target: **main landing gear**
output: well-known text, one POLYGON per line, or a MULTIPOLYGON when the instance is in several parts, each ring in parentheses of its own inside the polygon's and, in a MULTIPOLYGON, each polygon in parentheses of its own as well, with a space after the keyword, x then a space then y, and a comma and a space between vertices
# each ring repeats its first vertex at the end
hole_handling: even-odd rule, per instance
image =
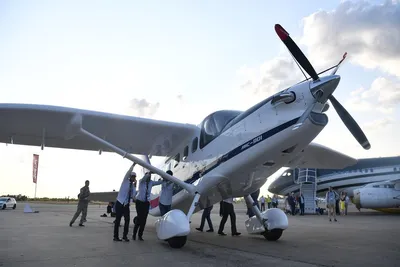
POLYGON ((268 241, 274 241, 278 240, 281 236, 284 230, 288 228, 288 220, 286 215, 281 209, 275 208, 269 209, 263 212, 260 211, 256 203, 249 194, 245 198, 246 203, 249 208, 251 208, 255 215, 247 220, 246 220, 245 224, 248 234, 260 234, 264 236, 268 241))
POLYGON ((82 128, 82 117, 77 114, 72 119, 67 131, 71 138, 74 134, 81 134, 100 144, 100 146, 106 146, 111 150, 130 160, 163 177, 167 176, 169 180, 177 184, 186 190, 191 194, 195 196, 187 215, 180 210, 174 209, 165 214, 156 221, 155 225, 156 227, 157 237, 161 240, 167 241, 172 248, 180 248, 184 246, 187 240, 187 236, 190 232, 190 219, 198 203, 200 196, 193 185, 184 182, 174 177, 169 175, 157 168, 119 148, 82 128))
POLYGON ((180 248, 184 246, 187 240, 187 236, 190 232, 190 219, 198 203, 199 197, 200 199, 200 194, 196 193, 193 200, 190 208, 187 215, 184 214, 183 211, 175 209, 168 212, 163 216, 158 219, 155 224, 158 239, 167 241, 172 248, 180 248))

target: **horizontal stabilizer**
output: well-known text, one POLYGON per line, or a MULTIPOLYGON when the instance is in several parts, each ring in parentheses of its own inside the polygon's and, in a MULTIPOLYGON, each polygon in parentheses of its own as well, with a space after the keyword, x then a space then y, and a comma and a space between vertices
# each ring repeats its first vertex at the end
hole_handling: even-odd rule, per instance
POLYGON ((329 169, 342 169, 353 165, 357 163, 356 159, 324 146, 316 143, 310 143, 303 151, 298 154, 296 158, 289 162, 285 167, 294 168, 306 168, 329 169))

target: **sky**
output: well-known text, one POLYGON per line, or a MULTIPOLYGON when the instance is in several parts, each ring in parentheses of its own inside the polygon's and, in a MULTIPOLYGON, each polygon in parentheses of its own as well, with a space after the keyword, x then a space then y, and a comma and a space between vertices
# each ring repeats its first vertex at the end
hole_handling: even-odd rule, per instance
MULTIPOLYGON (((341 75, 341 82, 334 95, 341 102, 363 129, 372 146, 370 150, 363 150, 341 121, 333 108, 328 109, 329 124, 314 141, 356 158, 395 156, 400 143, 397 137, 400 133, 398 104, 400 100, 400 1, 307 1, 307 5, 300 1, 228 1, 143 1, 30 1, 6 0, 0 2, 0 102, 5 103, 27 103, 56 105, 144 117, 177 122, 197 124, 211 112, 222 109, 243 110, 304 78, 274 30, 275 23, 281 24, 298 44, 318 72, 337 63, 346 51, 349 55, 337 74, 341 75)), ((33 198, 35 189, 32 179, 32 153, 39 154, 37 197, 76 197, 85 180, 90 179, 92 192, 118 190, 123 176, 131 163, 117 154, 46 148, 0 144, 0 194, 25 194, 33 198)), ((268 180, 261 190, 266 195, 268 185, 281 171, 268 180)))

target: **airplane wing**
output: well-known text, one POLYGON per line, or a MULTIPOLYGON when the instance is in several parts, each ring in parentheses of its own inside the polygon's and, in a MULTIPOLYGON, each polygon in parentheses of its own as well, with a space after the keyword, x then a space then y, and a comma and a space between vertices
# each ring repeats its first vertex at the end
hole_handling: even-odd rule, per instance
POLYGON ((198 130, 196 125, 176 123, 122 115, 56 106, 23 104, 0 104, 0 142, 26 145, 41 146, 43 142, 45 147, 50 147, 85 150, 101 151, 110 151, 84 136, 78 136, 68 139, 66 129, 75 114, 80 114, 83 119, 82 124, 84 129, 99 137, 108 141, 131 154, 136 154, 160 156, 169 156, 173 149, 183 142, 189 140, 198 130))
POLYGON ((346 167, 351 166, 357 163, 357 160, 351 157, 329 148, 319 144, 315 143, 310 143, 310 145, 297 155, 297 157, 284 167, 297 168, 307 168, 330 169, 342 169, 346 167))

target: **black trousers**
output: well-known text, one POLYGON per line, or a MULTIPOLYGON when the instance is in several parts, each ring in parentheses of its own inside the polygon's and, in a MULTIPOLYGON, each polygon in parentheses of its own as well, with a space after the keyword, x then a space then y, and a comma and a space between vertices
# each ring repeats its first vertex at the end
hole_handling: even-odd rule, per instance
POLYGON ((205 208, 203 211, 202 217, 201 219, 201 223, 199 228, 202 229, 204 228, 205 221, 207 218, 208 225, 211 231, 212 229, 213 231, 213 226, 210 216, 211 211, 213 208, 213 206, 212 206, 205 208))
POLYGON ((115 205, 116 205, 115 210, 116 208, 116 217, 114 227, 114 238, 119 238, 119 227, 121 220, 122 216, 124 216, 124 226, 123 237, 127 237, 129 229, 130 217, 130 208, 129 204, 125 206, 118 201, 117 201, 115 205))
POLYGON ((225 224, 227 220, 228 216, 230 216, 231 224, 231 230, 232 234, 237 233, 236 224, 236 217, 233 204, 229 203, 227 203, 223 201, 222 204, 223 207, 222 212, 223 217, 222 218, 219 228, 218 233, 222 233, 224 229, 225 224))
POLYGON ((293 203, 294 204, 290 204, 291 210, 291 214, 294 215, 295 215, 295 204, 293 203))
POLYGON ((138 232, 138 236, 141 237, 143 236, 143 232, 146 224, 147 218, 149 211, 149 207, 150 203, 147 201, 148 202, 143 202, 139 200, 136 200, 136 207, 137 215, 137 219, 135 223, 133 235, 134 235, 135 237, 138 232))
POLYGON ((305 204, 304 203, 300 203, 300 215, 304 215, 305 204))

